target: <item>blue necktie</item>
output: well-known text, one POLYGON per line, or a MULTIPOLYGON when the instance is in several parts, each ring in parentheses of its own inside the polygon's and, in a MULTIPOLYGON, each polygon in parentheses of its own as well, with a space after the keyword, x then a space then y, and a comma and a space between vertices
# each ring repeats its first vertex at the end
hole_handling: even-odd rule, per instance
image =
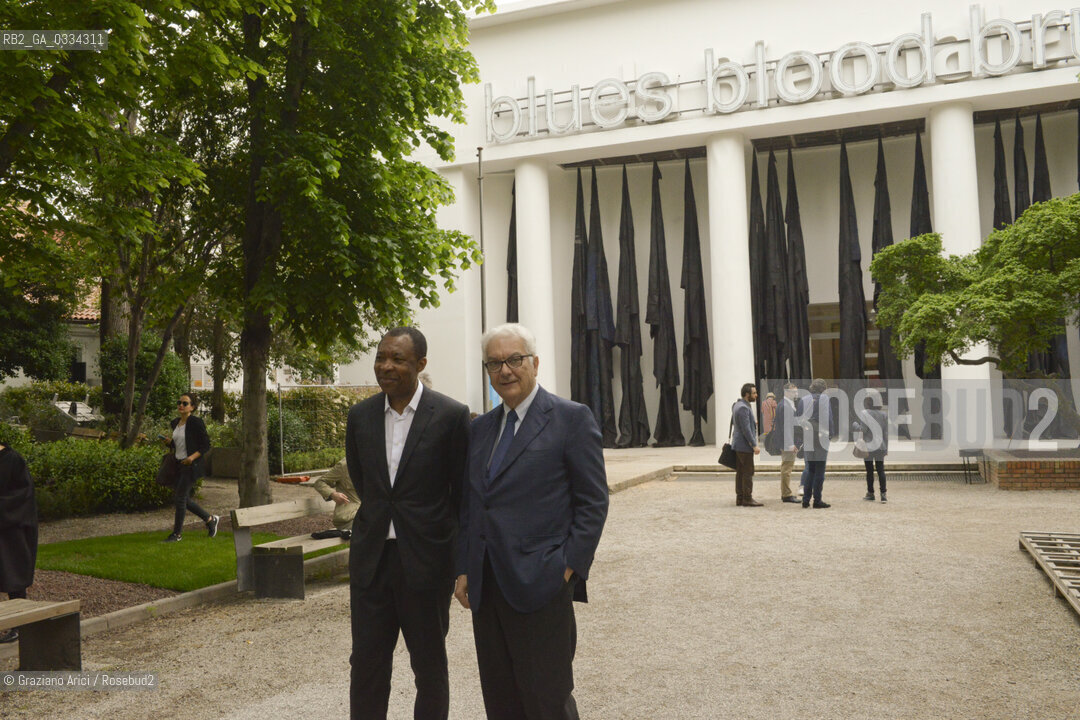
POLYGON ((511 410, 507 413, 505 427, 503 433, 494 452, 489 466, 487 479, 489 483, 495 476, 498 472, 505 456, 514 438, 514 431, 518 416, 514 410, 511 410))

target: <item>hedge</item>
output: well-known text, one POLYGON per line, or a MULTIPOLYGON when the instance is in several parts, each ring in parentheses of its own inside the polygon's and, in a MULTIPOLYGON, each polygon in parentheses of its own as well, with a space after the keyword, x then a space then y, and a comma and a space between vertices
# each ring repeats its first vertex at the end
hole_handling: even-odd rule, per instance
POLYGON ((83 401, 89 396, 90 407, 100 410, 102 406, 102 392, 100 387, 92 387, 82 383, 74 383, 62 381, 36 381, 26 385, 5 388, 0 393, 0 421, 18 416, 20 424, 41 429, 67 429, 60 422, 62 418, 52 403, 54 395, 60 400, 72 400, 83 401))
MULTIPOLYGON (((326 448, 319 450, 305 452, 289 453, 284 456, 284 466, 286 474, 307 470, 314 470, 328 468, 334 465, 346 456, 343 448, 326 448)), ((271 466, 271 471, 276 472, 277 468, 271 466)))
POLYGON ((49 519, 115 512, 129 512, 153 509, 167 505, 171 501, 172 490, 158 485, 155 480, 163 452, 162 448, 149 445, 123 449, 112 441, 92 441, 71 438, 52 443, 34 444, 25 455, 35 485, 40 519, 49 519))

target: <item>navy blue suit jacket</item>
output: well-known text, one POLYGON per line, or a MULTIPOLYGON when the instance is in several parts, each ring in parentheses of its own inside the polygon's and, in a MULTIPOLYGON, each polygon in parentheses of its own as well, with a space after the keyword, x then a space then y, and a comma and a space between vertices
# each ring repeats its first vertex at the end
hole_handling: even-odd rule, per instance
POLYGON ((574 599, 585 600, 585 585, 607 514, 608 491, 600 431, 589 408, 548 393, 541 386, 518 430, 497 475, 488 482, 487 469, 503 414, 502 405, 473 421, 461 510, 457 573, 467 575, 470 606, 475 613, 481 604, 484 558, 486 553, 501 592, 511 606, 521 613, 535 612, 549 603, 563 587, 565 568, 570 567, 578 577, 574 599))

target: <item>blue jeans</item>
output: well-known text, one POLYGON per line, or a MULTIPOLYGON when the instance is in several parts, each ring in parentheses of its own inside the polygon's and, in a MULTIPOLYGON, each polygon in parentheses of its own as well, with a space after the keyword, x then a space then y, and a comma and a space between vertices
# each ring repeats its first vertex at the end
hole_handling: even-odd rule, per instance
POLYGON ((821 496, 825 475, 826 460, 806 460, 802 475, 803 493, 803 504, 809 504, 812 495, 814 503, 820 503, 822 500, 821 496))

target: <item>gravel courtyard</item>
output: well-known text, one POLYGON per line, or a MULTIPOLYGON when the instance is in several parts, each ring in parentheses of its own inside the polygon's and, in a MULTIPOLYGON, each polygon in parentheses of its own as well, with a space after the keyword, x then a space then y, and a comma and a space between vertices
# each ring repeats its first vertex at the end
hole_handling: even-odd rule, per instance
MULTIPOLYGON (((736 508, 732 479, 688 479, 647 483, 612 496, 609 518, 589 585, 590 605, 578 607, 577 700, 583 717, 607 720, 669 718, 1080 718, 1080 621, 1066 603, 1053 597, 1047 578, 1017 545, 1020 530, 1080 530, 1080 492, 1004 492, 987 485, 968 486, 952 481, 892 481, 887 505, 862 501, 866 486, 857 479, 826 479, 825 497, 834 507, 817 511, 779 502, 778 480, 763 476, 755 485, 764 509, 736 508)), ((157 671, 162 685, 153 692, 0 693, 0 716, 23 718, 345 718, 348 712, 348 582, 338 579, 310 585, 306 602, 246 599, 199 608, 83 639, 84 668, 91 670, 157 671)), ((451 666, 451 717, 469 720, 483 717, 469 615, 454 603, 448 642, 451 666)), ((390 717, 411 718, 412 686, 404 645, 399 643, 390 717)))

